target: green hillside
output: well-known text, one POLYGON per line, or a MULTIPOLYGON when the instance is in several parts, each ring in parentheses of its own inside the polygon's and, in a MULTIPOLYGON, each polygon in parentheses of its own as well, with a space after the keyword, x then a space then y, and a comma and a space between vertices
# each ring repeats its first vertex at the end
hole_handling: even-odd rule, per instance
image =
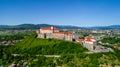
POLYGON ((16 63, 17 64, 23 64, 24 62, 28 62, 27 66, 30 67, 54 67, 58 66, 63 67, 119 67, 120 65, 120 51, 115 49, 114 48, 114 52, 103 53, 99 53, 87 54, 88 50, 80 45, 81 44, 67 41, 52 39, 47 39, 35 38, 35 34, 34 34, 30 36, 25 38, 24 40, 18 43, 17 43, 13 46, 0 46, 0 65, 3 65, 4 67, 8 67, 8 65, 10 65, 14 60, 16 63), (61 57, 48 57, 44 55, 58 55, 61 57), (14 56, 11 54, 19 54, 19 56, 14 56), (40 55, 41 56, 36 56, 36 55, 40 55))
POLYGON ((83 53, 89 50, 87 50, 87 49, 82 47, 79 43, 75 43, 67 41, 59 40, 51 39, 47 39, 35 38, 35 35, 32 35, 32 36, 25 38, 22 42, 18 43, 16 43, 14 47, 10 48, 12 49, 12 53, 21 54, 27 53, 28 54, 41 54, 50 55, 59 54, 57 55, 64 54, 76 54, 83 53))

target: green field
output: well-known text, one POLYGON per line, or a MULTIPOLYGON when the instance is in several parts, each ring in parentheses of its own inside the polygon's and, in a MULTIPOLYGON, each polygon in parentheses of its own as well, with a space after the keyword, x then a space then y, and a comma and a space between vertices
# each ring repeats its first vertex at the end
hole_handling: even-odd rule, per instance
POLYGON ((12 35, 12 33, 4 32, 0 32, 0 36, 12 35))

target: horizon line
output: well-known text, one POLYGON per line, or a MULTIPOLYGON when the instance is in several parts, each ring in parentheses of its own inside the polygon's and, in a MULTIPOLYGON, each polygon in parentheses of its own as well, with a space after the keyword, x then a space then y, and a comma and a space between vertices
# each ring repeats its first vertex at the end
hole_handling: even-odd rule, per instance
MULTIPOLYGON (((81 26, 69 24, 62 24, 64 25, 58 24, 51 24, 43 23, 39 23, 42 24, 52 25, 65 26, 70 26, 83 27, 100 27, 109 26, 116 25, 120 25, 120 24, 116 24, 104 25, 100 25, 88 26, 81 26)), ((12 24, 0 24, 0 25, 7 26, 13 26, 25 24, 28 24, 39 25, 35 23, 22 23, 20 24, 14 24, 16 25, 12 24)))

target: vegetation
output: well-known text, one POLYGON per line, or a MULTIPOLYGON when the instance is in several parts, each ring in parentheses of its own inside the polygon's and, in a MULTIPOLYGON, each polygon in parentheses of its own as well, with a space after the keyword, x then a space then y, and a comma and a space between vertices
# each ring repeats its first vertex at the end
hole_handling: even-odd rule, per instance
POLYGON ((120 45, 120 38, 112 37, 107 38, 109 37, 102 39, 101 42, 104 43, 108 43, 113 45, 118 44, 116 45, 120 45))
MULTIPOLYGON (((113 66, 111 67, 120 66, 120 60, 119 55, 120 57, 120 52, 117 50, 113 48, 114 50, 114 52, 102 53, 88 54, 86 53, 88 50, 80 45, 81 44, 67 41, 51 39, 46 39, 36 38, 35 36, 36 34, 31 35, 33 36, 29 36, 24 39, 24 40, 19 43, 17 43, 13 46, 0 46, 0 65, 5 65, 3 66, 7 67, 14 61, 19 64, 23 64, 24 62, 28 62, 27 66, 32 67, 54 67, 58 66, 67 67, 108 67, 113 66), (43 55, 59 55, 62 57, 46 57, 43 55), (10 54, 23 54, 20 56, 14 56, 10 54), (40 56, 35 56, 37 55, 42 55, 40 56)), ((108 47, 110 47, 109 45, 108 47)))
POLYGON ((59 54, 57 55, 64 54, 75 54, 82 53, 87 51, 87 49, 82 47, 80 44, 66 41, 60 40, 51 39, 47 39, 35 38, 35 35, 32 35, 32 36, 25 38, 22 42, 18 43, 13 47, 11 47, 12 51, 12 53, 22 54, 26 53, 31 54, 35 55, 33 54, 39 54, 50 55, 59 54))
POLYGON ((30 35, 30 33, 22 32, 18 33, 15 33, 17 34, 11 33, 6 33, 8 34, 4 33, 3 36, 1 33, 0 37, 0 41, 6 41, 19 40, 26 38, 25 37, 30 35))

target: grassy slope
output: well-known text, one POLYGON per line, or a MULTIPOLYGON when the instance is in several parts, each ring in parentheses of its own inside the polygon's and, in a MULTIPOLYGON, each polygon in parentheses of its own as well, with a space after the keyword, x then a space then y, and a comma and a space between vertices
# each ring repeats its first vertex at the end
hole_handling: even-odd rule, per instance
POLYGON ((60 40, 51 39, 47 39, 35 38, 34 35, 29 37, 28 37, 23 40, 22 42, 15 44, 14 48, 11 48, 13 53, 17 53, 17 54, 21 53, 24 54, 22 53, 37 54, 77 54, 75 53, 79 54, 77 53, 82 53, 86 51, 87 51, 87 49, 82 47, 80 44, 66 41, 60 40))
MULTIPOLYGON (((43 65, 39 65, 37 66, 48 65, 48 63, 51 65, 55 63, 53 62, 59 60, 58 62, 54 62, 57 64, 55 65, 66 67, 71 67, 69 66, 74 67, 74 66, 77 67, 97 67, 101 66, 105 67, 114 66, 120 66, 120 59, 119 57, 120 53, 117 49, 115 52, 116 53, 110 53, 112 52, 107 53, 103 53, 91 54, 85 54, 83 53, 87 51, 87 49, 83 48, 80 44, 66 41, 60 40, 49 39, 45 39, 35 38, 34 34, 33 36, 28 37, 23 40, 22 42, 18 43, 14 46, 10 47, 10 51, 12 51, 12 53, 23 54, 25 53, 33 55, 31 54, 60 54, 58 55, 62 54, 62 57, 60 58, 45 58, 47 59, 42 61, 40 60, 44 58, 39 57, 41 58, 39 59, 40 58, 35 58, 31 57, 34 59, 38 59, 38 61, 34 62, 36 61, 29 61, 34 64, 32 65, 35 67, 38 67, 33 65, 35 64, 35 65, 40 64, 41 61, 42 64, 43 65)), ((16 58, 15 56, 15 59, 17 62, 18 60, 16 58)), ((24 57, 27 58, 29 59, 29 57, 24 57)), ((12 60, 13 61, 14 59, 9 59, 12 60)), ((6 60, 7 62, 8 60, 8 59, 6 60)), ((20 57, 19 59, 21 60, 20 57)), ((24 59, 23 57, 22 59, 24 59)))

